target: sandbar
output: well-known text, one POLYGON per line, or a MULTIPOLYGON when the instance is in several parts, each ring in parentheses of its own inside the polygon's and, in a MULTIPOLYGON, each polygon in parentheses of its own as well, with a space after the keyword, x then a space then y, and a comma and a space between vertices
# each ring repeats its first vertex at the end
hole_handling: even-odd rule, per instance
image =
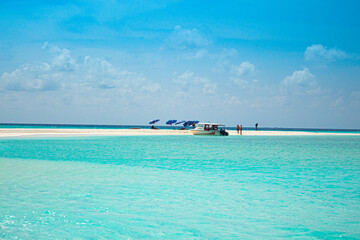
MULTIPOLYGON (((191 130, 158 129, 89 129, 83 128, 79 129, 65 128, 53 129, 55 128, 0 128, 0 138, 39 137, 61 137, 84 136, 140 136, 163 135, 192 135, 191 130)), ((288 131, 264 131, 244 130, 242 136, 360 136, 360 133, 332 132, 288 131)), ((237 135, 240 137, 235 130, 228 130, 229 135, 237 135)))

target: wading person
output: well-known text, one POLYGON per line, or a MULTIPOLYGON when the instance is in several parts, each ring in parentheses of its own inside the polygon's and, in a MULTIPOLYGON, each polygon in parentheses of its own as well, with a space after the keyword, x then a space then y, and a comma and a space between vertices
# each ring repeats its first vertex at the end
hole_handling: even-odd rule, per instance
POLYGON ((239 133, 239 128, 240 130, 239 125, 237 125, 237 131, 236 129, 237 133, 238 135, 239 133))
POLYGON ((242 125, 240 125, 240 135, 242 135, 242 125))

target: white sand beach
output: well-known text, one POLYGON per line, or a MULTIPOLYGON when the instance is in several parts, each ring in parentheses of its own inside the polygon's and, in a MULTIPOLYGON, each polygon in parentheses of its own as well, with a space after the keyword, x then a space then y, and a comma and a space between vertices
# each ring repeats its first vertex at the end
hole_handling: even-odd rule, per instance
MULTIPOLYGON (((136 136, 159 135, 193 135, 189 130, 156 129, 74 129, 68 128, 70 129, 63 128, 59 129, 45 128, 0 128, 0 138, 19 137, 60 137, 83 136, 136 136)), ((349 133, 327 132, 316 132, 294 131, 259 131, 245 130, 243 132, 243 136, 319 136, 324 135, 335 136, 360 136, 360 133, 349 133)), ((238 135, 235 130, 228 130, 229 135, 238 135)))

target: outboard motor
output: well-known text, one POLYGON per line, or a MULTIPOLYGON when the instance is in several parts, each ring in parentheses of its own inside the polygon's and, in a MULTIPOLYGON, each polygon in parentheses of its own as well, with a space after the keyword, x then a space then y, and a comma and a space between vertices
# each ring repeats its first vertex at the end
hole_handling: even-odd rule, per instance
POLYGON ((226 136, 228 136, 228 132, 223 129, 219 129, 221 130, 219 131, 221 135, 226 136))

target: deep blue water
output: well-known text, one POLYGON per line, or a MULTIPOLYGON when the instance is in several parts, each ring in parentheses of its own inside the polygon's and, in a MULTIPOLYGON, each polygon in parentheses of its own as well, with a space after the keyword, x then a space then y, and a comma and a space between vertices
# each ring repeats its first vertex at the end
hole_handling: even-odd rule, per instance
POLYGON ((150 238, 155 239, 230 239, 360 239, 360 136, 234 136, 224 137, 180 136, 122 136, 118 137, 96 137, 0 139, 0 238, 9 239, 95 238, 126 239, 150 238))

